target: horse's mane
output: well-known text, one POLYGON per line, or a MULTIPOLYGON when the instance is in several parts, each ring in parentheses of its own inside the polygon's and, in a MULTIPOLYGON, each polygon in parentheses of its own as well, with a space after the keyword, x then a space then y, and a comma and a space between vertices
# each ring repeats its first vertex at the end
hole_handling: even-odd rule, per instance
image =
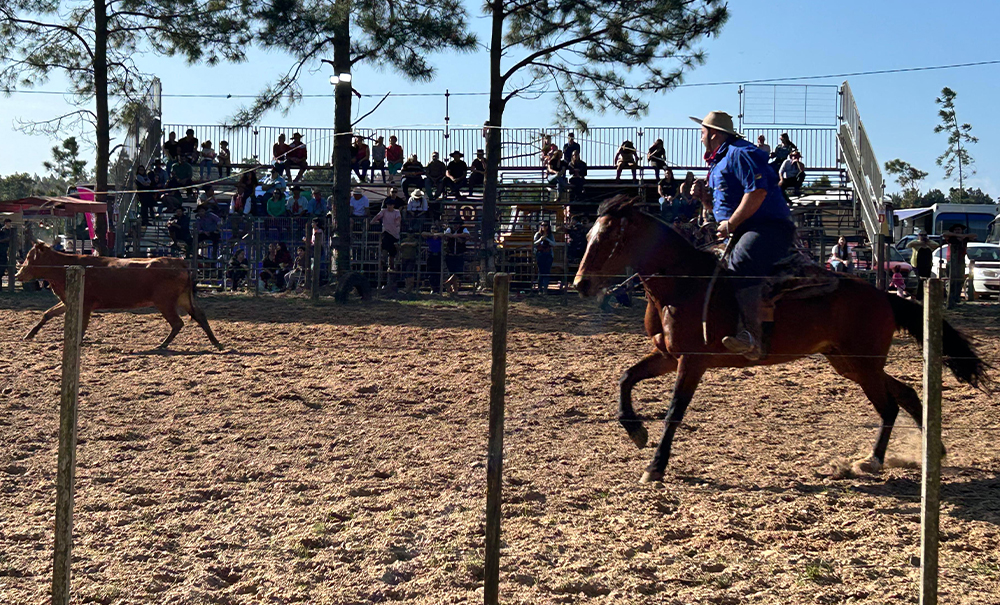
POLYGON ((659 217, 644 211, 636 206, 637 198, 619 194, 602 202, 598 209, 598 217, 607 216, 614 218, 622 218, 630 214, 637 213, 651 220, 659 229, 663 235, 670 243, 682 247, 681 254, 700 262, 705 262, 706 266, 714 268, 718 261, 717 257, 711 252, 699 249, 694 244, 674 230, 672 226, 659 217))

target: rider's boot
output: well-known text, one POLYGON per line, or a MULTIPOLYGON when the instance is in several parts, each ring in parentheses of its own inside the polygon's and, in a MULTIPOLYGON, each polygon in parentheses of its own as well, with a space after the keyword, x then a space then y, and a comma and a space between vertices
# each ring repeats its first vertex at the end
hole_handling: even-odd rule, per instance
POLYGON ((735 294, 740 312, 739 330, 736 335, 723 337, 722 343, 730 352, 742 355, 749 360, 754 361, 759 360, 762 356, 762 328, 760 315, 762 286, 758 285, 737 290, 735 294))

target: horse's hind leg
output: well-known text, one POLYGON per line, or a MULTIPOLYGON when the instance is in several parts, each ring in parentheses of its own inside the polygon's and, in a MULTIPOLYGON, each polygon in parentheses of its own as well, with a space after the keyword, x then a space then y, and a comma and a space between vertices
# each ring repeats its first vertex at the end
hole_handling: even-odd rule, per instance
POLYGON ((677 359, 672 356, 656 351, 646 356, 623 373, 619 381, 620 388, 618 420, 627 432, 630 438, 639 449, 644 448, 648 440, 648 433, 636 414, 632 404, 632 389, 639 381, 663 375, 677 369, 677 359))
POLYGON ((209 324, 206 316, 203 310, 192 304, 190 307, 189 312, 191 316, 206 333, 211 343, 220 350, 224 349, 223 345, 217 340, 209 324))
MULTIPOLYGON (((890 394, 901 408, 913 419, 918 428, 923 429, 923 407, 920 397, 914 389, 908 385, 891 376, 886 375, 887 388, 890 394)), ((945 455, 945 449, 942 443, 941 448, 942 457, 945 455)))
POLYGON ((53 318, 65 313, 66 309, 64 304, 61 302, 47 310, 37 324, 24 336, 24 340, 31 340, 46 323, 53 318))
POLYGON ((899 409, 899 404, 889 386, 890 377, 872 360, 857 362, 845 356, 827 356, 831 364, 839 374, 857 383, 874 406, 882 421, 870 458, 856 464, 859 469, 866 472, 878 472, 884 463, 886 451, 899 409))

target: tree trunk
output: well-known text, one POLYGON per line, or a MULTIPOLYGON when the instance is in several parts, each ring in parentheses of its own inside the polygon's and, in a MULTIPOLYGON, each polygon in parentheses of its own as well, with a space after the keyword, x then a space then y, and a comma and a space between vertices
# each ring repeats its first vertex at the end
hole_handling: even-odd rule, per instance
POLYGON ((489 115, 489 127, 486 143, 486 166, 481 231, 484 259, 484 272, 495 272, 495 244, 499 170, 502 158, 502 124, 505 102, 503 98, 504 82, 501 72, 502 42, 504 19, 503 4, 502 0, 494 0, 492 12, 492 30, 490 50, 490 73, 491 77, 489 115))
POLYGON ((107 197, 109 168, 110 130, 108 95, 107 33, 108 23, 105 0, 94 0, 95 20, 94 56, 93 60, 96 121, 95 201, 106 203, 107 213, 96 217, 94 246, 102 256, 108 254, 108 240, 109 222, 113 209, 113 197, 107 197))
MULTIPOLYGON (((351 186, 351 123, 352 83, 342 83, 335 84, 334 153, 333 161, 334 171, 334 196, 338 230, 337 263, 338 280, 342 280, 350 272, 351 238, 351 215, 349 201, 351 186)), ((342 20, 338 23, 333 43, 335 75, 351 72, 350 51, 350 14, 345 2, 341 2, 342 20)))

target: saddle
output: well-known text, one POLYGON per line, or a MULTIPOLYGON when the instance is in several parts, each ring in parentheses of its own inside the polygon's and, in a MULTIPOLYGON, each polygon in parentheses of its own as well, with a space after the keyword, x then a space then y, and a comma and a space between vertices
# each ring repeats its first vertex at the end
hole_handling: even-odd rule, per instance
POLYGON ((773 269, 773 274, 764 280, 762 295, 765 305, 772 305, 780 299, 803 299, 827 295, 833 292, 839 287, 840 277, 812 259, 800 251, 795 252, 776 263, 773 269))

